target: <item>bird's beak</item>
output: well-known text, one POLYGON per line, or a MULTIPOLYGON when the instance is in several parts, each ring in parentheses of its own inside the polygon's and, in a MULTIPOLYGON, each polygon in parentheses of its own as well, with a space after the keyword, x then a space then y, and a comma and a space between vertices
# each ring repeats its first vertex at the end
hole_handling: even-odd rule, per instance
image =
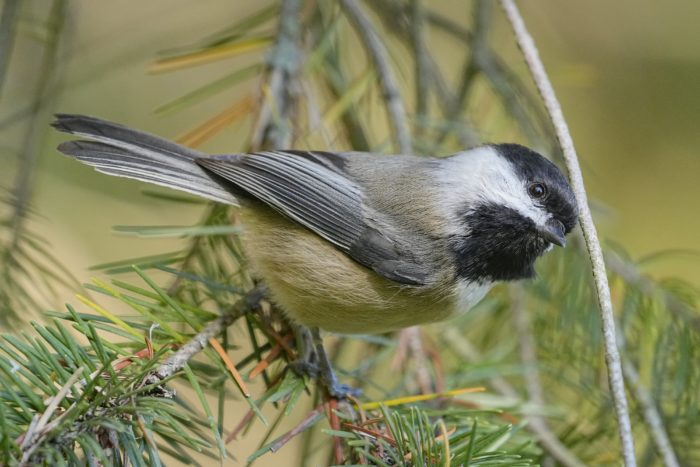
POLYGON ((565 229, 563 223, 558 220, 552 218, 547 221, 544 226, 538 227, 538 232, 540 236, 549 242, 555 244, 559 246, 564 247, 566 243, 565 234, 565 229))

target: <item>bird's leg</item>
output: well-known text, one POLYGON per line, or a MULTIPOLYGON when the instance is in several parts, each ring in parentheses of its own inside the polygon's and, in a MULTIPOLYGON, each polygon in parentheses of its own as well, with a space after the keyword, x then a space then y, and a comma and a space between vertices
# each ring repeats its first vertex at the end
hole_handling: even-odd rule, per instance
POLYGON ((291 369, 300 375, 307 375, 314 378, 318 378, 321 383, 325 388, 330 396, 339 399, 343 399, 350 395, 356 397, 361 394, 361 390, 339 383, 323 345, 318 328, 308 328, 304 326, 297 326, 295 329, 295 334, 301 345, 301 357, 297 360, 289 364, 291 369))
POLYGON ((313 378, 317 378, 319 371, 319 366, 317 362, 317 357, 312 334, 309 327, 298 325, 293 328, 296 339, 300 348, 300 357, 294 361, 289 363, 289 367, 297 374, 303 376, 307 375, 313 378))
POLYGON ((327 354, 324 349, 322 340, 320 334, 319 329, 315 327, 311 329, 320 373, 320 380, 325 387, 331 397, 339 399, 343 399, 349 396, 358 397, 361 395, 361 390, 348 385, 339 383, 327 354))

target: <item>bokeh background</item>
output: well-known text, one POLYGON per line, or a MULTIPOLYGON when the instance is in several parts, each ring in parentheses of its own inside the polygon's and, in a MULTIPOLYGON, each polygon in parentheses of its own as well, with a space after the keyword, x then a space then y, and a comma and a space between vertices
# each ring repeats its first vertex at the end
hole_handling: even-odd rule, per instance
MULTIPOLYGON (((607 242, 619 244, 643 263, 644 270, 659 278, 680 277, 700 287, 700 257, 698 251, 700 220, 700 129, 700 2, 689 0, 656 1, 636 0, 569 2, 544 0, 519 2, 553 81, 576 143, 601 236, 607 242)), ((159 116, 153 110, 232 69, 261 60, 262 49, 235 58, 169 73, 149 73, 150 66, 165 51, 191 44, 259 9, 261 2, 213 0, 198 2, 181 0, 119 1, 70 0, 57 61, 48 83, 52 98, 45 105, 53 111, 95 115, 171 138, 178 137, 250 90, 250 82, 238 85, 183 112, 159 116)), ((98 273, 88 270, 95 264, 169 251, 184 241, 177 239, 146 239, 114 234, 114 225, 195 225, 205 208, 186 205, 173 209, 174 204, 143 195, 140 183, 103 176, 58 154, 54 148, 64 137, 52 131, 37 131, 33 140, 40 156, 32 182, 32 207, 39 215, 31 224, 50 242, 53 253, 81 282, 98 273)), ((0 99, 0 132, 4 161, 0 184, 9 188, 16 178, 16 151, 26 145, 27 113, 39 75, 45 1, 28 1, 23 5, 7 79, 0 99)), ((528 83, 529 77, 502 13, 496 7, 489 41, 528 83)), ((232 152, 244 148, 252 122, 243 119, 205 143, 202 148, 211 152, 232 152)), ((464 25, 472 24, 471 2, 442 0, 425 3, 464 25)), ((462 51, 451 42, 448 48, 442 37, 434 37, 433 42, 444 64, 454 63, 452 79, 460 75, 462 51)), ((517 136, 494 125, 483 130, 487 139, 499 143, 517 136)), ((56 299, 56 306, 73 298, 68 291, 56 299)))

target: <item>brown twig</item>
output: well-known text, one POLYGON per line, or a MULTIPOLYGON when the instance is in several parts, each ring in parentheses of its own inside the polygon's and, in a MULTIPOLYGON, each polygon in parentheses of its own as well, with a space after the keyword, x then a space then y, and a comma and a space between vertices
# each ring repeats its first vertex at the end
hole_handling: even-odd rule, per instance
POLYGON ((296 436, 314 425, 324 414, 324 405, 320 405, 311 412, 298 424, 291 430, 278 438, 271 443, 269 447, 270 452, 275 452, 282 448, 289 441, 296 436))
MULTIPOLYGON (((351 430, 367 435, 376 439, 382 439, 389 443, 389 444, 393 446, 397 446, 397 442, 395 439, 376 430, 372 430, 365 427, 349 423, 343 423, 343 427, 344 426, 351 430)), ((376 420, 380 421, 384 421, 384 417, 376 420)))
MULTIPOLYGON (((337 414, 338 400, 335 398, 330 398, 327 402, 327 411, 329 423, 331 429, 337 431, 341 429, 339 418, 337 414)), ((332 437, 333 445, 333 455, 336 466, 344 463, 343 447, 340 439, 337 435, 332 437)))
POLYGON ((225 445, 232 441, 236 439, 238 435, 253 418, 255 416, 255 412, 251 409, 250 409, 232 431, 228 435, 225 440, 225 445))
POLYGON ((592 266, 601 317, 609 384, 616 413, 623 460, 628 467, 636 466, 634 443, 622 373, 620 355, 616 340, 615 321, 609 287, 602 250, 590 210, 578 158, 571 135, 560 105, 533 40, 516 5, 514 0, 501 0, 501 4, 511 25, 520 48, 554 126, 558 141, 562 149, 571 184, 580 212, 579 221, 583 232, 592 266))
MULTIPOLYGON (((281 354, 284 348, 281 344, 276 344, 264 358, 249 372, 248 377, 249 379, 253 379, 269 367, 272 362, 281 354)), ((287 338, 288 344, 293 339, 291 336, 287 338)))

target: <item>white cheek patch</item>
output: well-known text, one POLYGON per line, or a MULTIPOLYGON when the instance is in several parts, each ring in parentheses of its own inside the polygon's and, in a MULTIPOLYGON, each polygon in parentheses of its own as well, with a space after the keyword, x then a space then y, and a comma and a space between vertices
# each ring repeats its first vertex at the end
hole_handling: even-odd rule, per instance
MULTIPOLYGON (((511 164, 490 147, 480 147, 443 160, 438 176, 443 203, 444 214, 453 221, 449 224, 455 228, 461 224, 456 216, 467 205, 476 205, 493 203, 509 207, 539 225, 544 225, 551 215, 535 204, 528 194, 526 184, 516 175, 511 164)), ((446 232, 453 235, 459 232, 446 232)))

